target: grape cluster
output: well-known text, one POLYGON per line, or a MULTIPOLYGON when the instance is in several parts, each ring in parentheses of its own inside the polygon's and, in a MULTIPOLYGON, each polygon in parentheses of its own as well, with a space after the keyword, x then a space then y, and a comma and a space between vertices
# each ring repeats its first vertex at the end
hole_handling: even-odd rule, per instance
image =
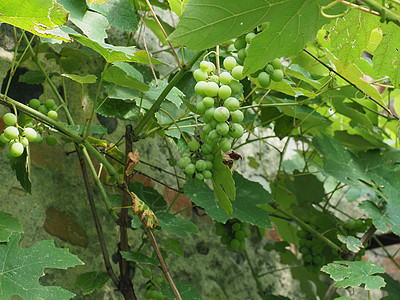
MULTIPOLYGON (((305 267, 311 270, 317 269, 321 268, 323 263, 324 263, 322 255, 322 251, 325 246, 322 241, 315 237, 309 232, 304 230, 297 231, 297 235, 300 239, 299 242, 299 247, 300 245, 299 251, 302 255, 305 267)), ((315 230, 319 230, 315 225, 311 225, 315 230)))
POLYGON ((245 238, 250 236, 250 230, 247 224, 236 219, 231 219, 226 222, 226 224, 221 224, 223 223, 216 222, 215 227, 216 225, 216 234, 221 237, 221 243, 227 246, 227 250, 230 251, 236 250, 243 251, 245 250, 245 238))

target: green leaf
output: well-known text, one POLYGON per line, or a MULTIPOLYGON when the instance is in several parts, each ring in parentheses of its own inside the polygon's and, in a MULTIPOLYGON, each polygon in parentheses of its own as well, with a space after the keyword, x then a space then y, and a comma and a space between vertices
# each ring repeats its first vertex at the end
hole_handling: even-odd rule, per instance
POLYGON ((91 84, 96 82, 97 78, 97 76, 93 75, 87 75, 83 76, 72 74, 61 74, 61 75, 81 84, 91 84))
POLYGON ((163 239, 162 241, 167 250, 172 251, 179 256, 183 257, 184 255, 184 251, 181 246, 181 242, 175 239, 171 238, 166 238, 168 239, 163 239))
POLYGON ((175 217, 174 215, 167 213, 163 213, 157 215, 159 222, 160 227, 167 232, 174 234, 180 237, 184 238, 188 236, 188 234, 198 234, 198 229, 196 225, 189 221, 181 218, 175 217))
POLYGON ((120 251, 121 256, 127 260, 128 261, 132 261, 141 264, 145 264, 156 265, 156 267, 159 263, 158 260, 152 257, 149 257, 144 254, 138 252, 130 251, 120 251))
POLYGON ((393 85, 398 88, 400 83, 400 73, 399 68, 400 54, 399 56, 400 42, 399 34, 400 30, 398 26, 390 22, 384 29, 384 37, 376 49, 374 53, 373 62, 374 69, 378 74, 380 76, 389 76, 391 80, 393 85))
POLYGON ((358 252, 363 246, 360 240, 357 238, 353 236, 346 236, 339 234, 337 236, 340 242, 347 244, 346 245, 347 249, 353 252, 358 252))
POLYGON ((22 0, 4 0, 0 2, 0 22, 4 22, 23 29, 40 36, 48 38, 53 38, 68 41, 72 41, 65 33, 58 29, 58 27, 67 23, 68 19, 68 12, 59 4, 54 1, 47 0, 43 1, 39 0, 32 0, 28 1, 22 0))
MULTIPOLYGON (((157 86, 155 80, 153 80, 150 84, 150 90, 145 93, 145 98, 149 100, 148 103, 144 102, 143 101, 144 106, 143 107, 148 109, 149 108, 150 108, 155 101, 163 91, 166 87, 168 83, 164 81, 158 81, 158 85, 157 86)), ((186 96, 178 89, 179 88, 173 87, 169 93, 167 94, 166 99, 175 104, 178 109, 181 106, 182 102, 181 96, 182 97, 186 96)))
POLYGON ((321 271, 329 274, 332 279, 336 281, 334 285, 336 287, 340 287, 344 288, 349 287, 356 287, 365 284, 365 290, 378 290, 385 286, 385 282, 382 277, 378 276, 374 276, 374 274, 379 273, 383 273, 386 271, 377 265, 370 261, 365 262, 361 261, 336 261, 334 262, 322 267, 321 271))
POLYGON ((45 77, 41 71, 37 70, 29 70, 20 76, 18 80, 20 82, 28 83, 29 84, 40 84, 45 82, 45 77))
MULTIPOLYGON (((115 46, 101 42, 95 41, 82 35, 76 34, 70 34, 74 39, 74 40, 87 47, 95 51, 101 55, 109 63, 111 63, 119 61, 132 62, 144 64, 149 64, 148 56, 147 56, 146 52, 141 50, 135 51, 136 47, 129 47, 115 46)), ((154 58, 150 58, 153 65, 166 64, 154 58)))
POLYGON ((160 194, 154 189, 148 186, 144 186, 142 183, 138 182, 131 182, 129 185, 129 190, 134 192, 137 196, 149 206, 151 210, 155 213, 159 211, 164 210, 167 208, 167 204, 165 200, 161 194, 160 194))
POLYGON ((133 102, 127 102, 117 99, 110 99, 110 98, 103 102, 98 100, 96 112, 103 116, 110 117, 116 117, 125 120, 129 120, 136 121, 139 114, 138 106, 133 102))
POLYGON ((26 192, 31 193, 31 189, 30 172, 29 162, 27 154, 27 151, 25 150, 22 155, 18 157, 14 157, 10 159, 10 163, 12 168, 15 172, 18 180, 26 192))
POLYGON ((111 0, 104 3, 99 4, 95 4, 89 3, 88 5, 90 9, 95 11, 101 14, 107 18, 109 25, 113 26, 123 31, 130 31, 135 32, 138 28, 138 22, 136 12, 134 8, 129 0, 111 0))
POLYGON ((168 0, 171 9, 179 18, 183 12, 184 12, 186 3, 190 0, 168 0))
POLYGON ((400 292, 400 282, 394 279, 389 275, 385 273, 386 274, 379 275, 383 277, 386 283, 386 285, 383 289, 382 287, 382 291, 384 291, 389 294, 388 295, 380 299, 383 300, 398 300, 398 296, 400 292))
POLYGON ((352 121, 357 122, 364 126, 368 129, 371 130, 373 129, 373 125, 371 121, 369 119, 366 114, 362 113, 355 108, 353 104, 348 102, 344 102, 343 98, 333 97, 332 100, 332 104, 333 104, 336 111, 337 112, 345 116, 349 117, 352 121))
MULTIPOLYGON (((145 18, 144 20, 146 27, 148 27, 157 37, 161 43, 165 46, 169 45, 168 44, 167 40, 164 34, 164 32, 168 35, 175 29, 167 23, 165 22, 158 16, 158 20, 162 26, 164 30, 164 31, 160 28, 159 24, 155 21, 153 17, 145 18)), ((171 44, 174 46, 180 46, 173 43, 171 44)))
MULTIPOLYGON (((131 76, 118 66, 113 66, 109 67, 105 72, 104 76, 104 80, 108 81, 120 86, 125 87, 143 92, 147 91, 149 90, 149 86, 134 77, 131 76)), ((133 68, 133 67, 127 64, 129 66, 133 68)))
MULTIPOLYGON (((262 187, 259 183, 248 180, 235 171, 233 178, 236 183, 237 191, 236 199, 232 202, 233 212, 232 217, 259 227, 268 228, 272 228, 270 219, 267 211, 260 207, 261 206, 273 201, 271 194, 262 187)), ((218 204, 211 189, 207 185, 203 184, 199 185, 192 181, 188 181, 184 186, 184 191, 186 196, 199 206, 205 209, 206 213, 213 219, 219 222, 224 223, 231 218, 218 204)))
POLYGON ((35 300, 54 299, 71 299, 75 294, 56 286, 43 286, 39 284, 39 277, 43 277, 45 268, 53 268, 64 269, 84 263, 66 249, 55 248, 54 241, 42 241, 38 242, 28 249, 23 249, 17 246, 20 239, 20 234, 13 234, 8 243, 0 243, 0 295, 2 299, 11 299, 11 295, 18 295, 25 299, 35 300))
POLYGON ((318 89, 323 85, 318 81, 314 79, 313 79, 309 72, 304 69, 304 68, 297 64, 291 64, 285 71, 286 74, 292 76, 305 82, 309 84, 313 87, 317 89, 318 89))
POLYGON ((357 151, 363 151, 375 149, 379 148, 379 145, 374 144, 360 135, 352 134, 350 134, 346 131, 334 131, 334 138, 338 141, 345 146, 349 147, 357 151))
POLYGON ((229 216, 232 216, 232 204, 231 202, 235 200, 236 192, 235 185, 230 168, 224 164, 221 153, 215 155, 213 163, 213 168, 211 169, 212 175, 212 182, 214 190, 215 195, 217 200, 220 205, 229 216))
POLYGON ((0 243, 7 242, 9 242, 9 240, 11 236, 14 232, 22 233, 23 231, 22 226, 17 218, 14 217, 10 214, 3 212, 0 211, 0 243))
POLYGON ((87 273, 80 274, 77 278, 75 283, 75 287, 80 288, 84 291, 81 292, 85 295, 91 294, 95 289, 102 289, 103 287, 107 282, 110 278, 108 274, 109 273, 103 272, 85 272, 87 273))
MULTIPOLYGON (((201 300, 201 298, 198 293, 195 287, 189 284, 178 282, 176 282, 176 286, 182 298, 182 300, 201 300)), ((164 280, 161 285, 161 290, 162 294, 172 300, 172 299, 176 299, 176 298, 168 283, 167 284, 164 280)))
POLYGON ((323 184, 315 175, 307 173, 302 173, 298 170, 294 170, 293 175, 288 178, 285 182, 291 192, 295 195, 300 206, 304 206, 318 203, 324 200, 325 192, 323 184))

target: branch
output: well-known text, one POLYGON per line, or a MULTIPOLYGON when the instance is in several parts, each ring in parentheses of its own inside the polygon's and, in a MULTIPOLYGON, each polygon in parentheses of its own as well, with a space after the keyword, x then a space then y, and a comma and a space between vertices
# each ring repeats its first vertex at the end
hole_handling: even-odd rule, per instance
POLYGON ((382 16, 384 16, 384 20, 395 23, 396 25, 400 26, 400 16, 395 13, 389 9, 385 7, 373 0, 363 0, 363 1, 371 10, 375 10, 376 11, 382 16))

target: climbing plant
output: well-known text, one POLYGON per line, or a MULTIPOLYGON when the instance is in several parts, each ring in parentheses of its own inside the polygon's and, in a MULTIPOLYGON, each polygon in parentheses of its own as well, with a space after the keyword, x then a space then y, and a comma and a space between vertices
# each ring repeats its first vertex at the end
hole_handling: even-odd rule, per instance
MULTIPOLYGON (((81 273, 76 284, 87 294, 102 288, 109 279, 125 299, 202 299, 194 284, 175 282, 167 266, 175 261, 164 258, 170 253, 183 256, 185 243, 177 239, 199 232, 195 224, 171 212, 174 201, 168 204, 156 190, 131 180, 141 159, 134 144, 146 139, 162 138, 168 146, 168 161, 176 180, 177 197, 182 193, 215 222, 215 232, 228 252, 239 252, 248 262, 260 299, 289 299, 284 291, 279 295, 269 294, 248 254, 246 239, 253 235, 265 250, 278 252, 282 264, 287 264, 293 278, 299 281, 305 299, 355 299, 348 290, 361 286, 370 295, 370 290, 388 291, 387 299, 395 299, 400 285, 366 255, 374 240, 399 268, 381 240, 382 234, 391 234, 397 240, 400 233, 400 179, 399 124, 400 104, 399 39, 400 3, 393 0, 382 1, 208 0, 111 0, 107 1, 3 0, 0 4, 0 22, 13 26, 14 50, 11 68, 0 95, 0 104, 10 109, 2 117, 0 141, 1 155, 6 155, 23 189, 31 193, 30 144, 46 142, 50 147, 60 143, 73 145, 80 167, 101 247, 106 273, 81 273), (103 201, 112 220, 119 226, 120 242, 112 251, 117 251, 118 272, 111 264, 94 200, 103 201), (19 82, 42 85, 45 94, 25 100, 9 96, 17 72, 25 62, 33 62, 37 68, 20 75, 19 82), (262 185, 247 178, 235 169, 243 163, 262 172, 267 184, 262 185), (157 37, 162 52, 169 53, 172 60, 168 62, 151 52, 145 33, 150 31, 157 37), (278 153, 278 170, 271 170, 265 162, 265 145, 278 153), (118 141, 110 138, 115 118, 126 123, 125 134, 118 141), (140 270, 146 280, 143 294, 134 289, 132 270, 140 270), (358 218, 340 208, 341 201, 350 202, 362 212, 358 218), (130 229, 143 231, 143 240, 136 246, 127 238, 130 229), (81 100, 70 97, 69 82, 80 84, 81 100), (265 229, 278 231, 280 241, 265 243, 265 229), (250 157, 243 151, 249 144, 258 149, 259 157, 250 157), (171 235, 159 244, 158 229, 171 235), (146 245, 152 245, 152 256, 145 251, 146 245), (94 183, 99 193, 95 196, 90 188, 94 183), (162 276, 154 275, 158 266, 162 271, 162 276), (168 14, 176 24, 165 22, 168 14), (89 62, 97 67, 80 68, 89 62), (124 37, 116 40, 113 36, 122 33, 124 37), (48 63, 58 68, 49 70, 48 63)), ((26 250, 18 246, 22 228, 17 218, 0 211, 0 299, 8 299, 15 294, 25 299, 69 299, 74 295, 65 289, 37 284, 45 268, 67 268, 83 263, 76 256, 55 247, 51 241, 41 241, 26 250)))

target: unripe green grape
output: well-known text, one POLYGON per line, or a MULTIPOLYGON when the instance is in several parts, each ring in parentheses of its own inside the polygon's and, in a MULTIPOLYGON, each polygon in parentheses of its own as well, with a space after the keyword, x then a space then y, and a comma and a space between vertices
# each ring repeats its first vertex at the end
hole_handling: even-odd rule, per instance
POLYGON ((48 111, 48 108, 43 104, 41 104, 38 109, 39 112, 45 115, 47 115, 48 111))
POLYGON ((303 259, 305 262, 310 263, 313 261, 313 258, 311 254, 308 254, 304 256, 303 259))
POLYGON ((203 115, 205 112, 207 108, 205 106, 202 100, 198 100, 200 101, 197 101, 196 106, 196 113, 200 115, 203 115))
POLYGON ((204 107, 205 105, 206 110, 207 109, 211 107, 213 107, 214 103, 214 99, 210 97, 206 97, 202 100, 204 107))
POLYGON ((203 134, 208 135, 211 131, 212 129, 213 131, 213 127, 209 124, 206 124, 203 128, 203 132, 201 133, 205 133, 203 134))
POLYGON ((265 71, 270 75, 273 73, 275 69, 272 65, 273 64, 267 64, 266 68, 265 66, 265 71))
POLYGON ((202 71, 206 71, 207 70, 209 66, 208 67, 208 62, 203 60, 203 61, 200 62, 200 67, 202 71))
POLYGON ((308 254, 310 251, 310 249, 308 247, 304 246, 299 248, 299 252, 303 254, 304 255, 308 254))
POLYGON ((232 111, 230 112, 231 118, 231 122, 234 123, 240 123, 242 122, 244 118, 244 114, 239 110, 234 110, 236 111, 232 111))
POLYGON ((296 233, 297 237, 304 239, 307 237, 308 233, 304 230, 300 230, 296 233))
POLYGON ((243 128, 240 124, 236 123, 232 123, 230 129, 230 133, 231 137, 238 139, 238 138, 242 137, 244 132, 243 128))
POLYGON ((230 112, 238 110, 240 103, 237 99, 233 97, 230 97, 224 101, 224 107, 228 109, 230 112))
POLYGON ((53 101, 53 99, 48 99, 45 101, 45 105, 49 110, 54 109, 52 108, 56 106, 54 99, 53 101))
POLYGON ((21 137, 20 136, 19 141, 24 147, 27 147, 29 144, 29 142, 27 138, 25 137, 21 137))
POLYGON ((239 50, 238 53, 238 59, 243 62, 246 58, 247 57, 246 50, 247 49, 243 48, 239 50))
POLYGON ((318 245, 313 245, 311 248, 311 250, 313 254, 317 254, 321 253, 322 249, 321 245, 317 244, 318 245))
POLYGON ((231 96, 231 89, 228 85, 224 85, 220 87, 218 93, 219 97, 224 100, 225 99, 226 99, 231 96))
POLYGON ((349 230, 353 230, 356 229, 357 226, 356 221, 357 220, 350 220, 349 222, 348 220, 347 227, 349 230))
POLYGON ((250 44, 251 40, 257 35, 253 32, 251 32, 247 34, 245 38, 247 44, 250 44))
POLYGON ((228 72, 222 72, 219 77, 221 83, 227 85, 231 82, 232 78, 231 74, 228 72))
POLYGON ((231 144, 230 140, 226 138, 223 138, 219 143, 219 148, 224 152, 226 152, 230 150, 232 145, 231 144))
POLYGON ((306 241, 305 245, 309 248, 311 248, 313 243, 312 240, 306 240, 306 241))
POLYGON ((226 135, 229 131, 229 125, 227 123, 223 122, 222 123, 218 123, 216 127, 216 130, 218 134, 222 136, 226 135))
POLYGON ((246 243, 244 239, 242 240, 240 240, 240 246, 238 250, 243 251, 245 251, 246 247, 246 243))
POLYGON ((215 129, 218 123, 213 117, 212 120, 208 123, 215 129))
POLYGON ((219 76, 215 75, 213 75, 209 77, 209 82, 214 82, 218 84, 219 84, 220 81, 219 76))
POLYGON ((208 74, 214 73, 216 69, 215 65, 211 62, 208 62, 208 67, 206 71, 208 74))
POLYGON ((270 63, 274 68, 275 69, 280 69, 282 66, 282 60, 281 62, 280 58, 276 58, 270 63))
POLYGON ((50 110, 47 114, 48 117, 54 120, 56 120, 58 116, 57 112, 53 110, 50 110))
POLYGON ((17 128, 13 126, 8 126, 10 127, 5 128, 4 133, 5 137, 10 140, 16 139, 18 137, 19 133, 19 132, 17 128))
POLYGON ((202 173, 196 173, 195 178, 197 181, 204 181, 204 177, 202 173))
POLYGON ((11 126, 16 124, 17 120, 17 116, 12 113, 7 113, 3 116, 3 120, 6 125, 11 126))
POLYGON ((201 150, 204 154, 208 154, 212 152, 212 150, 213 150, 211 145, 206 143, 205 142, 202 146, 201 144, 201 150))
POLYGON ((238 223, 234 223, 232 226, 232 229, 233 231, 237 231, 241 230, 241 226, 240 222, 236 222, 238 223))
POLYGON ((179 168, 184 169, 185 169, 186 166, 191 163, 191 159, 188 157, 183 157, 179 160, 178 164, 179 168))
POLYGON ((207 82, 203 81, 200 81, 196 83, 195 88, 194 88, 196 93, 201 96, 205 96, 205 89, 207 85, 207 82))
POLYGON ((205 92, 206 96, 210 97, 214 97, 218 94, 219 88, 217 83, 213 82, 208 82, 205 88, 205 92))
POLYGON ((185 167, 184 171, 186 174, 191 175, 196 171, 196 168, 194 164, 190 163, 185 167))
POLYGON ((17 157, 21 156, 24 151, 24 147, 22 143, 18 142, 14 143, 13 143, 10 148, 10 153, 11 153, 13 157, 17 157))
POLYGON ((186 157, 191 158, 192 157, 192 153, 186 152, 188 153, 183 154, 182 157, 186 157))
POLYGON ((247 237, 249 237, 251 233, 251 232, 247 225, 245 226, 247 227, 242 228, 243 233, 244 231, 244 236, 247 237))
POLYGON ((3 132, 0 136, 0 142, 5 143, 3 144, 7 144, 10 140, 6 137, 4 133, 3 132))
POLYGON ((206 72, 201 69, 196 69, 193 73, 193 75, 195 79, 197 82, 204 81, 208 78, 208 76, 207 72, 206 72))
POLYGON ((237 64, 236 59, 234 57, 230 56, 224 59, 223 64, 224 68, 229 71, 233 69, 237 64))
POLYGON ((177 160, 173 157, 172 157, 168 159, 168 162, 171 167, 173 167, 177 165, 177 160))
POLYGON ((282 70, 278 69, 275 69, 273 73, 272 73, 270 77, 273 81, 278 82, 280 82, 283 78, 284 75, 283 74, 282 70))
POLYGON ((240 241, 236 239, 232 239, 232 242, 231 240, 230 244, 233 249, 238 249, 240 246, 240 241))
POLYGON ((218 236, 222 236, 224 235, 226 231, 224 225, 222 223, 216 222, 215 226, 216 228, 216 233, 218 236))
POLYGON ((215 130, 215 129, 211 131, 208 136, 208 140, 212 142, 216 141, 219 137, 217 130, 215 130))
POLYGON ((234 79, 240 80, 244 78, 243 73, 243 66, 237 66, 232 70, 232 74, 231 74, 234 79))
POLYGON ((227 245, 231 242, 232 238, 225 232, 225 233, 221 238, 220 240, 222 244, 227 245))
POLYGON ((257 78, 259 83, 261 87, 266 88, 270 86, 271 82, 270 76, 269 76, 267 72, 261 72, 258 76, 257 78))
POLYGON ((244 233, 243 231, 239 230, 240 231, 236 231, 235 234, 235 238, 239 240, 243 240, 245 238, 244 233))
POLYGON ((30 100, 29 105, 32 108, 37 110, 41 104, 41 103, 38 99, 34 98, 30 100))
POLYGON ((241 48, 245 48, 247 43, 246 44, 245 36, 240 36, 242 37, 237 38, 235 42, 234 43, 235 48, 238 50, 243 49, 241 48))
POLYGON ((204 120, 206 123, 209 122, 214 119, 214 113, 216 109, 214 107, 210 107, 212 108, 207 109, 204 114, 204 120))
POLYGON ((57 143, 57 138, 55 136, 49 135, 46 137, 46 141, 47 145, 51 146, 55 146, 57 143))
POLYGON ((202 172, 204 179, 211 179, 212 175, 211 171, 207 170, 206 170, 202 171, 202 172))
POLYGON ((195 165, 197 170, 201 172, 205 170, 206 168, 206 162, 203 160, 201 159, 197 161, 195 165))
POLYGON ((196 151, 200 148, 200 144, 196 141, 194 140, 190 142, 189 142, 188 146, 191 151, 196 151))
POLYGON ((213 162, 210 160, 206 160, 206 170, 211 170, 213 166, 213 162))
POLYGON ((322 259, 321 256, 314 256, 312 259, 313 263, 318 265, 322 263, 322 259))
POLYGON ((221 123, 227 121, 230 115, 229 110, 225 107, 219 107, 215 109, 214 114, 214 119, 219 123, 221 123))

